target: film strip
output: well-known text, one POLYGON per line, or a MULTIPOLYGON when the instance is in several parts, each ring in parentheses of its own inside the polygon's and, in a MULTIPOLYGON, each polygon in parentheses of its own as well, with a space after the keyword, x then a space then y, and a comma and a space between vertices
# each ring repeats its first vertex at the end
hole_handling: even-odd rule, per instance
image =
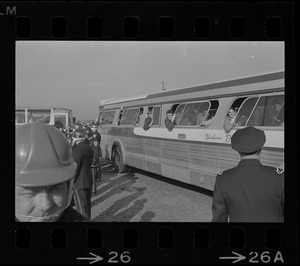
MULTIPOLYGON (((2 60, 3 64, 1 82, 4 89, 2 93, 11 97, 4 99, 2 106, 11 110, 7 123, 11 128, 11 132, 15 132, 14 117, 17 54, 15 45, 19 41, 97 41, 141 41, 174 42, 183 41, 198 42, 209 41, 213 43, 222 41, 239 42, 253 41, 266 42, 276 41, 284 42, 285 58, 285 96, 289 103, 286 107, 285 170, 285 217, 284 223, 242 223, 152 222, 38 223, 15 223, 15 210, 13 197, 15 185, 12 172, 14 159, 12 149, 13 137, 5 143, 5 154, 1 160, 11 162, 4 166, 6 174, 2 176, 4 193, 1 193, 1 202, 5 206, 1 216, 0 263, 83 263, 87 264, 102 263, 189 263, 206 264, 213 263, 220 264, 231 263, 298 264, 298 229, 296 147, 296 120, 293 114, 296 106, 294 59, 295 48, 294 37, 294 3, 222 3, 180 2, 166 3, 152 2, 104 3, 82 2, 75 3, 19 2, 8 1, 0 3, 0 24, 2 60)), ((7 139, 7 135, 3 133, 3 139, 7 139)))

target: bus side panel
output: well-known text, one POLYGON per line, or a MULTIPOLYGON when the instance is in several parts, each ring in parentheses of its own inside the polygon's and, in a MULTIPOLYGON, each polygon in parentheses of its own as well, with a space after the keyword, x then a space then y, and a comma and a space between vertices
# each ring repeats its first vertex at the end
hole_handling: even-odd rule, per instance
MULTIPOLYGON (((125 160, 125 164, 134 167, 144 170, 146 170, 145 163, 144 154, 144 150, 143 139, 139 138, 131 137, 127 137, 124 141, 125 145, 124 144, 124 149, 125 155, 124 153, 125 160)), ((131 132, 134 130, 132 129, 131 128, 131 132)), ((132 137, 134 135, 131 133, 132 137)))
MULTIPOLYGON (((213 190, 215 179, 218 172, 235 167, 239 161, 239 156, 237 152, 231 148, 230 144, 224 144, 205 142, 193 142, 182 140, 180 141, 173 139, 153 138, 145 136, 134 136, 131 128, 119 130, 116 128, 107 135, 102 133, 103 143, 110 143, 117 138, 124 145, 124 151, 125 163, 128 165, 186 183, 213 190)), ((283 149, 265 148, 261 152, 262 164, 277 167, 284 162, 284 153, 283 149)), ((102 143, 102 150, 107 160, 111 158, 110 150, 112 145, 102 143)))
POLYGON ((154 139, 149 139, 144 139, 144 144, 143 142, 145 152, 144 155, 146 164, 145 166, 145 170, 157 174, 162 175, 161 162, 161 155, 162 151, 161 149, 162 145, 162 141, 157 141, 154 139))

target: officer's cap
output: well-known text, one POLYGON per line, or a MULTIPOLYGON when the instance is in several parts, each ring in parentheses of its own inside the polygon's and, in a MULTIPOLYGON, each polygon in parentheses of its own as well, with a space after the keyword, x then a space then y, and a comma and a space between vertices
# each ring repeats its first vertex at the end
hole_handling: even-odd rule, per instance
POLYGON ((260 150, 263 146, 266 140, 265 132, 261 130, 251 126, 245 128, 237 130, 232 136, 231 139, 231 145, 233 149, 241 153, 253 153, 260 150))

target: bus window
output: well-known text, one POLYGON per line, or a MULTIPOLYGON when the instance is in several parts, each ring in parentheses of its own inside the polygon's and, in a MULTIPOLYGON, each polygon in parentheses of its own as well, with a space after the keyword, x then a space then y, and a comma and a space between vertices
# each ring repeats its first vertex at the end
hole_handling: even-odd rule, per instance
POLYGON ((25 110, 16 110, 15 117, 15 122, 18 123, 23 123, 27 122, 25 120, 25 110))
POLYGON ((119 120, 118 124, 120 125, 124 125, 125 118, 126 116, 127 110, 121 110, 119 116, 119 120))
POLYGON ((124 111, 123 117, 124 116, 124 114, 125 114, 124 123, 123 121, 124 126, 125 125, 134 125, 136 121, 139 111, 139 109, 129 109, 124 111), (125 113, 125 112, 126 112, 126 115, 125 113))
POLYGON ((59 123, 60 125, 65 126, 66 124, 66 115, 55 115, 54 118, 54 124, 55 124, 59 123))
POLYGON ((194 125, 199 126, 204 120, 206 116, 206 114, 209 108, 209 103, 207 102, 199 102, 195 103, 190 103, 186 104, 186 106, 179 122, 179 125, 194 125))
POLYGON ((106 118, 105 116, 106 124, 112 124, 115 116, 115 111, 110 111, 106 113, 106 118))
POLYGON ((192 103, 188 103, 190 104, 186 104, 180 119, 178 125, 191 125, 193 124, 194 116, 193 110, 194 110, 193 108, 194 104, 192 103))
POLYGON ((105 118, 106 112, 101 112, 99 115, 99 125, 101 125, 105 124, 105 118))
MULTIPOLYGON (((247 99, 247 97, 242 97, 235 99, 235 100, 227 112, 225 118, 223 122, 223 128, 224 128, 226 133, 229 133, 234 126, 240 126, 240 124, 236 122, 238 122, 237 112, 240 111, 241 108, 240 108, 247 99), (234 117, 235 117, 234 123, 232 122, 234 117)), ((243 122, 247 123, 245 122, 248 120, 240 117, 242 116, 239 116, 241 124, 243 122), (242 121, 242 119, 246 120, 244 121, 242 121)))
POLYGON ((99 117, 99 124, 102 125, 108 124, 112 124, 113 120, 114 120, 115 112, 116 111, 109 111, 105 112, 101 112, 100 116, 99 117))
POLYGON ((28 109, 28 121, 29 123, 39 121, 37 122, 42 122, 48 124, 50 121, 51 110, 49 109, 28 109))
POLYGON ((138 126, 140 122, 141 118, 141 116, 142 116, 144 112, 144 108, 142 106, 141 108, 140 106, 139 111, 135 124, 135 126, 138 126))
POLYGON ((259 101, 247 125, 251 125, 252 124, 258 126, 283 126, 284 124, 284 96, 282 95, 274 95, 272 96, 262 96, 259 101))
POLYGON ((185 107, 187 105, 185 104, 177 104, 173 106, 172 109, 172 111, 173 109, 176 115, 175 121, 175 125, 178 125, 182 115, 185 107))
POLYGON ((238 111, 236 120, 235 125, 238 126, 245 126, 257 102, 258 98, 259 97, 251 97, 244 101, 242 105, 239 109, 238 111))
POLYGON ((236 112, 238 111, 240 107, 247 98, 248 97, 240 97, 242 98, 237 98, 234 102, 230 108, 231 109, 235 110, 236 112))
POLYGON ((215 115, 219 106, 219 101, 215 100, 211 100, 213 101, 210 101, 210 107, 203 122, 202 122, 200 126, 206 126, 210 125, 213 121, 215 115))
POLYGON ((161 111, 161 107, 159 106, 155 106, 153 109, 153 124, 151 125, 155 126, 159 126, 160 124, 161 111))

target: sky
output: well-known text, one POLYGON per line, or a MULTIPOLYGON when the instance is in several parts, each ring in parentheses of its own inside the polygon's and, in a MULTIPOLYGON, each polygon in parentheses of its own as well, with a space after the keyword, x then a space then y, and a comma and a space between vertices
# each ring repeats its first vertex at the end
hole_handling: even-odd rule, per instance
POLYGON ((275 72, 284 70, 284 42, 197 42, 167 41, 159 42, 137 41, 16 41, 16 107, 58 107, 71 108, 73 115, 79 120, 95 119, 98 115, 98 109, 101 100, 113 98, 123 98, 147 94, 162 91, 162 81, 166 90, 184 88, 233 79, 275 72))

